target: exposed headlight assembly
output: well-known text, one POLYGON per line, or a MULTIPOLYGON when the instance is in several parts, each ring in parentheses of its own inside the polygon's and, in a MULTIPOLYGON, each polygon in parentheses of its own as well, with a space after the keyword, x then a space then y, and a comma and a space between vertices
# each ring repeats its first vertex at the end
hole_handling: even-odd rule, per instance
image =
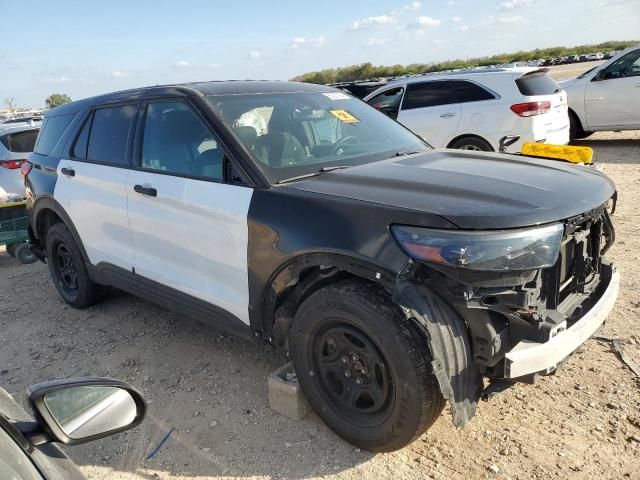
POLYGON ((562 239, 563 227, 560 223, 546 226, 523 229, 492 231, 471 231, 437 230, 418 227, 395 225, 391 227, 391 231, 406 253, 413 258, 425 262, 475 270, 492 271, 527 270, 544 268, 554 265, 559 254, 562 239))

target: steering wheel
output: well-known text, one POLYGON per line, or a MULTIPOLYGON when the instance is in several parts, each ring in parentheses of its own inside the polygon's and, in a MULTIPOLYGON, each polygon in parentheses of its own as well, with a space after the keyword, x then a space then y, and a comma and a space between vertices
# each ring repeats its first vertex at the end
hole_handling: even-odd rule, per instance
POLYGON ((354 136, 346 136, 341 139, 337 142, 335 143, 332 149, 332 153, 339 156, 342 152, 339 153, 343 146, 352 141, 356 140, 358 139, 354 136))

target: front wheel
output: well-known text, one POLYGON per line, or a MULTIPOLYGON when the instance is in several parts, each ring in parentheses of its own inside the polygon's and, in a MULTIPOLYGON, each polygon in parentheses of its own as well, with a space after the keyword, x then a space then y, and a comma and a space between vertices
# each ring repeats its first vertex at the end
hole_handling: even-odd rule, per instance
POLYGON ((444 401, 437 382, 430 369, 431 360, 424 336, 415 324, 405 318, 397 307, 391 303, 386 293, 378 287, 353 281, 344 281, 321 289, 306 299, 297 311, 292 327, 290 340, 292 360, 302 388, 308 400, 318 414, 337 434, 358 447, 377 452, 396 450, 410 443, 427 430, 439 416, 444 406, 444 401))

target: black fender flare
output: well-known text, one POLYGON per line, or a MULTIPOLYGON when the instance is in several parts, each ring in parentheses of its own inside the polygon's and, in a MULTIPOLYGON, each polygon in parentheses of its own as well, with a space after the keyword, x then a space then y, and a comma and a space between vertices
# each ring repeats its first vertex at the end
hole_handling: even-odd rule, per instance
POLYGON ((438 381, 442 394, 450 403, 453 422, 456 427, 463 427, 474 415, 484 387, 482 376, 474 360, 468 330, 464 321, 449 304, 425 285, 414 283, 409 277, 399 276, 393 292, 393 301, 401 306, 408 320, 416 322, 424 331, 432 358, 432 370, 438 381))
POLYGON ((84 245, 72 220, 61 204, 52 196, 47 194, 43 194, 38 197, 33 204, 31 211, 31 226, 32 232, 35 238, 40 244, 42 250, 46 250, 46 238, 40 238, 39 222, 41 221, 42 215, 45 211, 49 210, 59 217, 70 232, 80 251, 83 259, 86 264, 90 264, 84 245))
POLYGON ((264 286, 259 298, 259 310, 261 317, 257 323, 258 329, 264 332, 271 332, 278 297, 293 281, 297 279, 304 270, 315 267, 334 267, 349 274, 369 280, 379 284, 391 292, 397 273, 392 272, 386 267, 376 263, 373 259, 365 257, 361 258, 338 251, 325 251, 321 252, 313 251, 301 253, 283 262, 272 274, 264 286))

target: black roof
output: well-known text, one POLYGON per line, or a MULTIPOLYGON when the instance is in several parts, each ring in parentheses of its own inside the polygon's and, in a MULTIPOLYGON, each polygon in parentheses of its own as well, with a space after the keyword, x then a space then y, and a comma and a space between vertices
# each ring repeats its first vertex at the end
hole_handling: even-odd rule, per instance
POLYGON ((309 92, 329 92, 337 90, 327 86, 298 82, 251 80, 229 80, 227 81, 218 81, 198 82, 168 85, 143 87, 134 89, 109 93, 73 102, 60 106, 48 111, 45 116, 54 116, 75 113, 89 106, 123 101, 136 100, 162 95, 198 95, 202 96, 221 95, 254 94, 309 92))

